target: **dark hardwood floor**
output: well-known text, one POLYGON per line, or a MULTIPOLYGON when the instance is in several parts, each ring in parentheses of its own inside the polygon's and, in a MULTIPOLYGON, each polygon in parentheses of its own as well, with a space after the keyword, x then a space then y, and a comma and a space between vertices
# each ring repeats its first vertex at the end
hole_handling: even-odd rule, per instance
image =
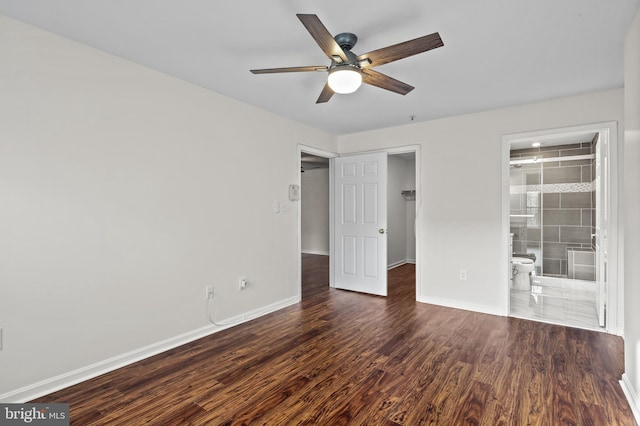
POLYGON ((623 371, 623 339, 607 334, 511 318, 493 316, 415 302, 415 266, 405 265, 389 271, 389 296, 384 298, 328 288, 327 257, 303 256, 303 299, 301 303, 38 399, 37 402, 69 402, 72 425, 183 425, 233 425, 237 424, 278 425, 320 424, 327 425, 631 425, 636 424, 618 382, 623 371))

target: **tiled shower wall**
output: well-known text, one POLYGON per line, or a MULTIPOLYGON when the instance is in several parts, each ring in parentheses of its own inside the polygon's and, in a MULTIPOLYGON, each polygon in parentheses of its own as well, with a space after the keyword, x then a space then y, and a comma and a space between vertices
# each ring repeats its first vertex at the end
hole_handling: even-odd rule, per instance
MULTIPOLYGON (((524 253, 536 255, 536 270, 539 275, 574 278, 588 280, 595 280, 595 259, 593 241, 591 234, 595 233, 595 187, 593 183, 595 176, 595 160, 555 161, 543 163, 524 164, 520 167, 514 166, 510 167, 511 200, 511 231, 514 235, 514 253, 519 254, 524 253)), ((511 151, 511 159, 568 157, 595 153, 595 140, 578 144, 554 146, 511 151)))

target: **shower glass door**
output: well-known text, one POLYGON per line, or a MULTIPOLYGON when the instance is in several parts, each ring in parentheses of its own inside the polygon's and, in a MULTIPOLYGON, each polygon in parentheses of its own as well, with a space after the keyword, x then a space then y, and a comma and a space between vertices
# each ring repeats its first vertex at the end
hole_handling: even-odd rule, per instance
POLYGON ((530 163, 510 166, 510 231, 513 235, 513 257, 528 257, 534 260, 536 274, 540 274, 542 270, 542 258, 541 254, 542 244, 542 234, 541 230, 542 220, 542 205, 543 201, 541 192, 542 168, 542 163, 530 163))

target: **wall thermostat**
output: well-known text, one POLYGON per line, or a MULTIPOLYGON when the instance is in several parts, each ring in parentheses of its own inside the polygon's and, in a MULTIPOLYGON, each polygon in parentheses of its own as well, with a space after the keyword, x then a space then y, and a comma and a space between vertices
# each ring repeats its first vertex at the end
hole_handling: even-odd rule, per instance
POLYGON ((299 201, 300 199, 300 186, 298 185, 293 184, 289 185, 289 200, 292 201, 299 201))

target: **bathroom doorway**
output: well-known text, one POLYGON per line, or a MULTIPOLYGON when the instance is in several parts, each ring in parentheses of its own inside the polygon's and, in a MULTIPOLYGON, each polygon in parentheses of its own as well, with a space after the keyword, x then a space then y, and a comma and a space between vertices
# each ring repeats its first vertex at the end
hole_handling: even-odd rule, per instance
POLYGON ((610 160, 612 133, 611 127, 597 125, 508 137, 508 182, 509 270, 509 315, 518 317, 596 330, 609 330, 610 309, 615 309, 615 291, 611 285, 611 268, 609 264, 610 232, 609 210, 611 201, 610 160))

